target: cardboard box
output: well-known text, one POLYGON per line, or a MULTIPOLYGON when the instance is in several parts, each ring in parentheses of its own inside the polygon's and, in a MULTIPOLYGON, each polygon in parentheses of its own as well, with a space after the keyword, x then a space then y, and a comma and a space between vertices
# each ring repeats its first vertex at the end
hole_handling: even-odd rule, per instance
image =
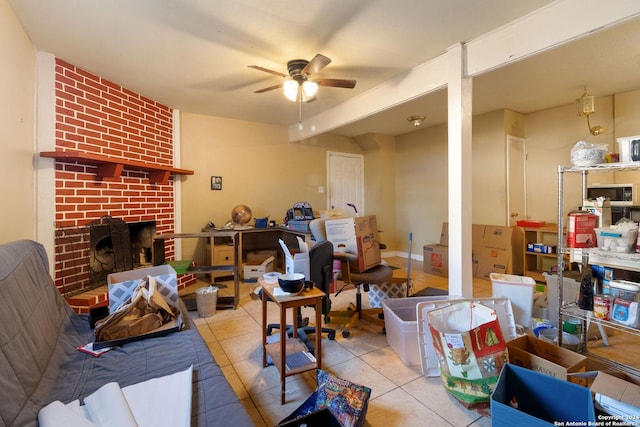
POLYGON ((279 243, 283 250, 285 257, 285 274, 298 273, 304 274, 306 279, 310 281, 310 262, 308 248, 305 242, 298 236, 296 236, 300 248, 300 252, 292 254, 286 245, 283 240, 279 239, 279 243))
POLYGON ((603 372, 598 372, 596 377, 591 386, 591 390, 594 395, 595 407, 611 415, 618 416, 625 420, 636 420, 640 419, 640 388, 632 377, 624 375, 622 379, 603 372))
POLYGON ((356 272, 363 272, 380 264, 381 258, 380 247, 378 237, 377 223, 375 215, 370 215, 354 218, 348 218, 328 220, 325 223, 326 233, 327 240, 331 241, 338 252, 346 252, 358 255, 358 260, 350 263, 350 270, 356 272))
POLYGON ((258 263, 256 262, 249 262, 243 265, 243 277, 244 281, 256 281, 264 274, 268 272, 272 272, 274 268, 274 263, 275 257, 271 256, 258 263))
MULTIPOLYGON (((508 342, 507 343, 509 363, 516 365, 554 377, 563 380, 569 379, 567 373, 584 372, 586 369, 587 357, 569 350, 541 340, 529 335, 525 335, 508 342)), ((584 379, 574 378, 570 378, 571 381, 585 383, 584 379)))
POLYGON ((484 226, 484 232, 480 243, 477 247, 477 251, 478 267, 476 273, 476 277, 488 279, 491 273, 508 273, 512 271, 511 265, 513 256, 512 254, 514 246, 512 245, 513 227, 495 226, 484 226))
POLYGON ((610 200, 606 199, 596 200, 587 199, 583 201, 582 210, 583 210, 595 215, 598 219, 597 223, 597 227, 601 228, 604 227, 608 227, 612 225, 612 221, 610 200))
POLYGON ((499 426, 512 426, 516 427, 572 425, 589 426, 596 425, 593 401, 589 389, 572 383, 510 364, 506 364, 503 368, 495 388, 491 396, 491 411, 492 425, 499 426))
MULTIPOLYGON (((177 283, 177 273, 169 264, 141 269, 137 269, 109 274, 107 278, 109 297, 109 312, 113 313, 130 299, 135 290, 142 280, 145 280, 147 276, 154 276, 157 280, 157 291, 161 293, 165 300, 169 305, 179 309, 177 283)), ((183 326, 183 319, 179 311, 177 318, 164 324, 160 327, 143 334, 109 341, 96 341, 92 347, 96 350, 108 347, 124 345, 129 342, 137 341, 143 339, 162 336, 174 332, 180 331, 183 326)))
POLYGON ((423 271, 426 273, 432 274, 444 277, 448 277, 448 248, 446 245, 436 244, 431 244, 429 245, 425 245, 423 249, 423 271))
MULTIPOLYGON (((522 274, 522 233, 515 232, 519 227, 512 227, 472 224, 472 248, 473 276, 481 278, 488 279, 492 272, 499 273, 518 274, 522 274)), ((448 223, 444 222, 442 228, 440 244, 445 246, 448 245, 448 223)))

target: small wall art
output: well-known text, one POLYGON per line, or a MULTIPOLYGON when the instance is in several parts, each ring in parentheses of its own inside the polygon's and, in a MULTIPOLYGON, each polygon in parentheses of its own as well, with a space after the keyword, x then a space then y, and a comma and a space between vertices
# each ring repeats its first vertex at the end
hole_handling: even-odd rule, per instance
POLYGON ((222 177, 220 176, 211 176, 211 190, 222 190, 222 177))

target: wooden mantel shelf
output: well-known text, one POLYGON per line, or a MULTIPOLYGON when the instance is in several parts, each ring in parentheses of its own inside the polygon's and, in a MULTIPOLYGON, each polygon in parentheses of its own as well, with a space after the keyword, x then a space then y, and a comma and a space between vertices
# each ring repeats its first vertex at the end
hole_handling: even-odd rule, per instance
POLYGON ((119 178, 124 168, 133 169, 148 172, 150 184, 167 184, 169 180, 170 174, 185 175, 193 175, 195 171, 184 169, 175 168, 168 166, 151 164, 140 161, 131 160, 103 155, 88 153, 72 150, 61 150, 55 151, 40 152, 40 157, 52 158, 61 161, 75 162, 97 166, 97 176, 102 179, 107 178, 119 178))

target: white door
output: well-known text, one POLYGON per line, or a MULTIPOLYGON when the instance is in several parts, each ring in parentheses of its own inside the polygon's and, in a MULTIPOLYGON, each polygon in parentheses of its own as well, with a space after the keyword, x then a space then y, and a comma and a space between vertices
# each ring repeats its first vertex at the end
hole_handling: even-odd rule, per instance
POLYGON ((526 152, 526 139, 516 137, 507 135, 506 148, 507 153, 506 157, 507 167, 506 175, 507 181, 507 218, 506 225, 514 226, 518 220, 527 219, 527 200, 526 161, 527 157, 526 152))
POLYGON ((356 154, 333 152, 327 152, 327 182, 328 180, 327 205, 328 209, 344 210, 345 215, 353 216, 355 212, 348 204, 353 204, 356 208, 359 214, 363 214, 364 206, 364 173, 363 156, 356 154))

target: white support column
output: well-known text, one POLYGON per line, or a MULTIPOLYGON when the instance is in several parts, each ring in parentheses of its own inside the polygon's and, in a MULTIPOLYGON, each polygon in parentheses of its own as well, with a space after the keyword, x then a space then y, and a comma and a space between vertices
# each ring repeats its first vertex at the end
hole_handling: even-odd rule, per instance
POLYGON ((56 205, 55 160, 38 156, 41 151, 55 151, 55 55, 39 51, 36 55, 36 133, 34 155, 34 165, 36 177, 35 201, 36 217, 36 240, 44 246, 48 255, 50 269, 52 276, 55 268, 55 225, 56 205))
POLYGON ((457 295, 467 298, 473 297, 472 266, 472 146, 472 78, 465 78, 465 50, 462 44, 452 46, 447 52, 448 65, 448 176, 449 268, 449 295, 457 295))

